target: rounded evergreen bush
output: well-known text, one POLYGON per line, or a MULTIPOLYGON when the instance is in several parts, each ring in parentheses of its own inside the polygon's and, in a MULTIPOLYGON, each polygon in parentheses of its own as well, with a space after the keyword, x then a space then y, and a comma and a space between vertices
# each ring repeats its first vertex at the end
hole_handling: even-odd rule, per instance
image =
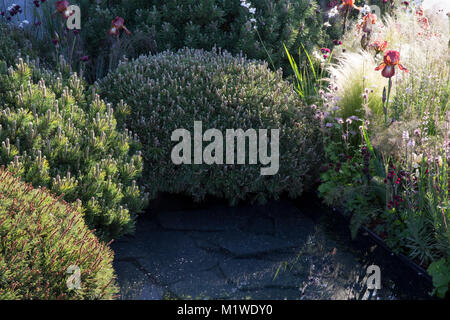
POLYGON ((112 265, 113 253, 107 244, 98 241, 93 232, 89 230, 83 220, 82 206, 72 206, 52 196, 45 188, 33 189, 33 186, 22 182, 2 167, 0 171, 0 300, 23 299, 112 299, 117 294, 118 290, 115 284, 115 277, 112 265), (78 274, 80 282, 76 281, 78 274))
POLYGON ((87 93, 84 84, 75 74, 66 80, 49 72, 44 73, 35 68, 31 68, 21 60, 15 68, 6 69, 5 63, 0 65, 0 164, 7 165, 11 172, 36 186, 45 186, 54 194, 63 196, 64 200, 70 202, 81 201, 84 210, 85 220, 90 228, 95 228, 97 235, 104 239, 116 238, 133 230, 135 214, 141 211, 145 203, 145 198, 134 181, 140 176, 143 165, 139 149, 139 140, 127 130, 117 131, 113 108, 105 103, 94 93, 87 93), (51 79, 46 82, 42 78, 51 79))
POLYGON ((315 120, 312 108, 303 105, 290 84, 283 80, 281 72, 275 73, 268 69, 267 64, 222 52, 187 49, 182 49, 178 53, 166 52, 155 55, 143 56, 131 62, 123 63, 113 72, 96 84, 101 95, 108 101, 121 104, 121 109, 128 110, 129 116, 120 118, 120 122, 137 133, 144 147, 145 171, 144 182, 148 190, 153 194, 157 192, 185 193, 197 199, 202 199, 207 195, 222 197, 234 203, 241 199, 265 200, 269 197, 277 198, 282 192, 287 192, 292 196, 300 195, 310 184, 321 154, 318 124, 315 120), (245 165, 216 164, 176 165, 171 160, 171 150, 177 144, 171 140, 172 131, 182 128, 193 133, 194 121, 202 121, 203 131, 212 128, 220 130, 225 137, 226 129, 256 129, 279 129, 279 171, 274 175, 261 175, 262 165, 249 165, 248 159, 245 165))

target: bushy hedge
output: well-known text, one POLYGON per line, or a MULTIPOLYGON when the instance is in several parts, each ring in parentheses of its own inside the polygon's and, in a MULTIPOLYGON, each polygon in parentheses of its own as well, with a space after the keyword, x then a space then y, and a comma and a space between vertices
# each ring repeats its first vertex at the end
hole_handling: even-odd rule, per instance
POLYGON ((112 265, 113 253, 106 244, 99 242, 93 233, 87 227, 83 220, 82 208, 68 205, 65 201, 60 201, 43 188, 35 189, 30 185, 23 183, 2 167, 0 171, 0 300, 11 299, 112 299, 118 291, 114 281, 115 277, 112 265), (79 267, 80 273, 80 282, 70 278, 74 269, 69 269, 71 265, 79 267), (76 288, 69 289, 70 284, 76 288), (76 289, 78 283, 80 288, 76 289))
POLYGON ((21 60, 15 68, 6 69, 5 64, 0 64, 0 163, 7 166, 11 172, 36 186, 45 186, 57 195, 64 195, 64 199, 69 202, 81 201, 85 210, 85 219, 89 227, 97 229, 97 235, 104 239, 116 238, 133 230, 135 213, 140 212, 146 202, 135 181, 140 175, 143 165, 139 150, 139 141, 127 130, 117 131, 113 108, 102 101, 95 93, 87 94, 84 85, 76 74, 65 80, 50 73, 42 73, 35 68, 31 68, 21 60), (41 77, 49 79, 47 84, 41 77))
POLYGON ((263 201, 269 197, 277 197, 285 191, 294 196, 301 194, 310 184, 316 164, 320 161, 320 146, 318 125, 313 116, 313 110, 303 105, 291 85, 284 81, 280 72, 276 73, 269 70, 266 64, 248 60, 241 56, 235 57, 228 53, 207 52, 202 50, 184 49, 177 53, 167 52, 149 56, 142 56, 135 61, 121 64, 118 69, 97 83, 101 95, 108 101, 128 105, 130 116, 124 118, 122 123, 138 133, 144 148, 145 167, 144 182, 153 194, 159 191, 188 194, 199 200, 208 195, 223 197, 234 203, 241 199, 255 199, 263 201), (171 142, 171 134, 176 129, 183 128, 193 132, 194 120, 202 121, 203 131, 214 127, 225 135, 226 129, 280 129, 280 159, 279 172, 272 176, 260 176, 260 165, 231 165, 173 165, 171 158, 171 149, 177 143, 171 142))
POLYGON ((174 0, 140 0, 128 1, 116 0, 114 1, 104 1, 100 4, 82 5, 84 27, 82 33, 87 40, 85 46, 90 56, 99 56, 99 51, 106 47, 109 37, 106 31, 110 25, 110 20, 117 16, 124 17, 127 28, 133 31, 131 35, 121 37, 127 41, 136 36, 141 40, 133 46, 133 53, 148 53, 149 48, 153 53, 168 50, 176 51, 184 47, 210 50, 215 46, 236 54, 241 51, 250 58, 262 59, 268 61, 273 61, 275 68, 284 67, 287 72, 291 71, 283 47, 284 42, 291 52, 297 52, 301 42, 310 50, 313 45, 324 46, 326 35, 322 27, 323 23, 320 8, 314 0, 282 0, 276 1, 256 0, 246 1, 257 11, 252 15, 247 7, 242 6, 240 0, 188 0, 184 1, 174 0), (259 35, 254 28, 255 25, 258 29, 259 35), (134 50, 140 44, 141 49, 134 50), (250 19, 257 19, 253 23, 250 19))

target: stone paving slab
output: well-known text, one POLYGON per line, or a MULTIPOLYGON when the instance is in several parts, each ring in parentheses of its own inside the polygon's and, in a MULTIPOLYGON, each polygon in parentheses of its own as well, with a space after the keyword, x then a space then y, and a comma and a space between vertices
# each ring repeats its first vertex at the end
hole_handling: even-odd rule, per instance
MULTIPOLYGON (((217 207, 206 210, 195 210, 163 212, 142 218, 138 221, 135 235, 126 237, 112 244, 115 255, 114 262, 122 297, 126 299, 162 299, 166 298, 187 299, 368 299, 364 276, 368 262, 359 262, 367 258, 349 249, 349 244, 340 242, 338 235, 328 230, 330 225, 314 222, 289 201, 273 201, 264 206, 217 207), (277 268, 282 267, 275 278, 277 268)), ((388 283, 382 290, 382 296, 392 298, 388 283)))
POLYGON ((184 211, 162 212, 157 215, 157 219, 163 228, 170 230, 201 231, 222 231, 239 228, 246 223, 247 216, 238 213, 234 210, 229 210, 225 208, 219 208, 212 210, 184 211))
POLYGON ((237 291, 235 287, 227 281, 227 279, 221 276, 220 273, 213 270, 208 271, 203 271, 189 274, 181 280, 169 286, 170 290, 176 294, 179 299, 227 299, 231 297, 232 293, 237 291))
POLYGON ((295 289, 299 284, 299 279, 297 278, 288 271, 283 270, 281 263, 255 259, 226 259, 220 263, 220 268, 223 272, 223 274, 241 290, 269 289, 274 288, 295 289))
POLYGON ((136 267, 133 263, 129 262, 115 262, 114 266, 116 273, 120 275, 118 280, 120 288, 121 288, 120 293, 122 299, 131 300, 158 300, 162 299, 163 295, 163 289, 159 286, 154 284, 147 278, 145 274, 136 267))

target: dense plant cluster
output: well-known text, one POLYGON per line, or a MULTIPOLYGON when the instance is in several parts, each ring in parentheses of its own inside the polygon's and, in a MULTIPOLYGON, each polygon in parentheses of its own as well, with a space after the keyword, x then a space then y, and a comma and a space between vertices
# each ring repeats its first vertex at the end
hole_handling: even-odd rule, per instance
POLYGON ((89 230, 83 220, 82 206, 72 206, 54 197, 44 188, 34 189, 31 185, 21 182, 10 173, 2 168, 0 172, 0 299, 112 299, 118 291, 114 281, 115 277, 112 265, 113 253, 106 244, 98 241, 93 232, 89 230), (72 290, 68 288, 68 281, 70 276, 67 272, 72 265, 78 267, 80 271, 80 289, 72 290))
POLYGON ((320 150, 318 126, 313 117, 313 110, 303 105, 290 86, 282 78, 281 74, 270 71, 265 64, 250 61, 240 56, 235 57, 228 53, 183 49, 177 53, 167 52, 149 56, 143 56, 132 62, 121 64, 115 72, 111 73, 98 84, 101 94, 110 102, 128 104, 130 113, 124 123, 138 134, 144 146, 145 170, 145 181, 152 194, 159 191, 184 192, 200 200, 208 194, 229 199, 232 203, 248 198, 264 200, 268 197, 277 197, 286 190, 292 196, 299 195, 309 184, 316 165, 320 158, 320 150), (171 134, 175 129, 182 128, 192 131, 195 120, 203 122, 203 129, 215 128, 223 132, 227 129, 280 129, 280 162, 278 175, 270 176, 260 176, 260 165, 229 165, 225 166, 195 165, 175 166, 171 160, 171 150, 174 145, 171 141, 171 134))
POLYGON ((17 58, 21 56, 25 58, 27 56, 33 59, 37 57, 32 41, 24 34, 23 30, 21 30, 15 26, 8 24, 0 20, 0 34, 2 35, 0 38, 0 60, 5 62, 9 65, 11 65, 17 61, 17 58))
POLYGON ((112 105, 106 105, 95 93, 87 94, 81 79, 75 74, 65 81, 53 74, 45 73, 45 77, 54 79, 47 83, 39 77, 38 69, 32 68, 20 61, 16 68, 3 66, 0 76, 0 142, 0 163, 6 165, 11 172, 36 186, 44 186, 57 195, 63 195, 64 199, 71 202, 81 201, 85 212, 85 219, 89 227, 97 229, 97 234, 106 239, 120 236, 133 230, 135 213, 140 212, 143 207, 145 200, 135 182, 142 170, 142 160, 138 150, 139 143, 136 137, 126 130, 120 133, 116 129, 116 122, 112 105))
POLYGON ((448 274, 445 270, 450 252, 448 177, 450 114, 448 109, 449 101, 448 81, 450 74, 448 48, 448 18, 441 12, 403 4, 382 20, 369 13, 350 28, 344 37, 342 46, 334 50, 336 63, 327 65, 329 87, 320 93, 320 99, 324 109, 315 115, 321 120, 327 159, 321 178, 320 194, 328 204, 343 207, 352 214, 353 233, 363 224, 378 233, 395 252, 406 254, 420 265, 428 268, 434 279, 437 293, 444 297, 448 287, 448 274))
MULTIPOLYGON (((142 54, 161 52, 169 49, 174 51, 186 47, 210 50, 215 46, 236 54, 242 52, 250 58, 264 59, 270 62, 270 67, 277 69, 288 65, 282 44, 295 51, 300 42, 309 49, 315 46, 324 46, 334 32, 332 28, 324 30, 320 6, 313 0, 295 0, 267 1, 263 0, 245 1, 234 0, 182 1, 139 0, 131 1, 97 1, 81 0, 77 2, 82 11, 81 30, 68 30, 63 26, 68 17, 64 10, 71 3, 64 1, 49 0, 44 2, 36 1, 35 16, 22 27, 35 38, 44 39, 48 42, 52 42, 54 62, 62 53, 74 70, 84 69, 88 80, 93 81, 106 75, 108 71, 115 68, 122 57, 135 58, 142 54), (110 32, 111 23, 117 17, 124 20, 127 32, 110 32), (57 2, 61 8, 57 10, 58 15, 53 14, 57 2)), ((8 18, 6 13, 0 20, 8 18)), ((290 68, 284 68, 288 73, 290 68)))
POLYGON ((133 230, 135 215, 144 209, 147 195, 136 184, 141 183, 154 197, 158 192, 185 193, 199 201, 209 195, 228 199, 233 205, 244 198, 262 202, 286 192, 296 197, 315 182, 321 163, 319 195, 328 205, 342 207, 350 217, 353 237, 363 225, 375 232, 397 253, 405 254, 432 274, 436 295, 446 296, 450 282, 449 184, 450 114, 449 108, 449 13, 437 9, 440 1, 364 0, 163 0, 77 0, 82 12, 81 29, 68 29, 66 24, 71 16, 69 1, 39 0, 30 2, 34 14, 17 4, 0 6, 0 162, 8 171, 0 170, 0 299, 112 298, 116 292, 109 248, 96 239, 92 230, 102 239, 116 238, 133 230), (279 171, 274 176, 261 176, 262 165, 236 164, 215 164, 175 165, 171 158, 173 131, 180 128, 193 132, 194 121, 202 121, 203 131, 213 128, 224 132, 228 129, 280 129, 279 171), (72 262, 82 268, 82 290, 67 290, 65 271, 72 262), (378 5, 383 16, 377 16, 368 5, 378 5), (115 106, 102 101, 96 91, 115 106), (283 77, 295 81, 292 88, 283 77), (84 82, 95 83, 91 91, 84 82), (33 186, 17 181, 19 177, 33 186))
POLYGON ((325 35, 322 25, 320 8, 315 1, 297 0, 268 1, 262 0, 245 1, 231 0, 220 1, 210 0, 201 2, 192 0, 182 2, 174 0, 157 1, 112 1, 104 2, 96 9, 92 8, 88 13, 97 10, 104 10, 105 6, 112 14, 124 17, 130 29, 146 33, 151 37, 155 50, 161 52, 169 49, 174 51, 186 47, 210 50, 215 46, 225 49, 232 53, 237 54, 241 51, 250 58, 263 59, 271 62, 275 68, 287 66, 287 60, 281 44, 285 44, 290 49, 295 50, 301 42, 310 49, 313 45, 322 45, 325 35))

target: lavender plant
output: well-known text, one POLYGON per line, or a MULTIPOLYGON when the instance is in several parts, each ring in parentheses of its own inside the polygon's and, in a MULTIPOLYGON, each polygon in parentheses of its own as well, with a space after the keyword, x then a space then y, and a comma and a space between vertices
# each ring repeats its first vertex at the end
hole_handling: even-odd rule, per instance
POLYGON ((147 189, 154 194, 158 192, 185 193, 199 200, 208 195, 226 198, 233 204, 243 199, 264 201, 268 198, 278 198, 284 191, 293 196, 299 195, 313 183, 316 166, 321 157, 321 147, 317 122, 313 117, 313 110, 305 106, 288 83, 283 80, 281 72, 275 73, 269 70, 267 65, 224 52, 183 49, 177 53, 165 52, 157 55, 143 56, 131 62, 121 64, 118 69, 97 83, 101 95, 111 102, 120 104, 122 109, 130 111, 130 115, 121 122, 137 133, 144 146, 145 170, 144 176, 147 189), (228 129, 280 129, 280 163, 278 175, 270 176, 260 176, 260 165, 174 165, 171 160, 171 150, 174 144, 171 140, 173 130, 180 128, 192 130, 194 120, 202 121, 205 128, 215 128, 224 132, 228 129))

